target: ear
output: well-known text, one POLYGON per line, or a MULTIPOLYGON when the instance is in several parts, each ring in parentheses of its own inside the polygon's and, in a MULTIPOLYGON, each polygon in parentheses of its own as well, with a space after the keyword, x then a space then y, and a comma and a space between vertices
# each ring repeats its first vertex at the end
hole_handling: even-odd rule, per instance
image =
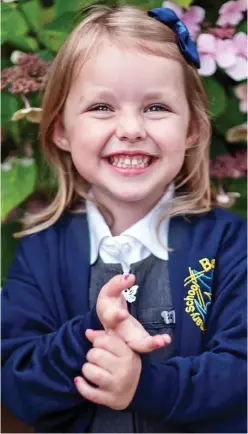
POLYGON ((62 124, 61 118, 62 117, 58 116, 54 124, 53 135, 52 137, 54 142, 56 146, 65 151, 71 152, 70 151, 70 144, 65 132, 64 128, 62 124))

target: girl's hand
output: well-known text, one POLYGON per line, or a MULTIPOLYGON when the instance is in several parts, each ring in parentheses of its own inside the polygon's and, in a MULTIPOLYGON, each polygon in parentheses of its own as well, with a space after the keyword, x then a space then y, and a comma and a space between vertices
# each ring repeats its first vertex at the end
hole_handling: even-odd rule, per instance
POLYGON ((83 365, 82 369, 83 377, 77 377, 74 379, 75 385, 79 393, 85 398, 96 404, 104 405, 116 410, 123 410, 129 405, 133 398, 139 381, 141 370, 141 360, 139 355, 134 352, 118 337, 114 335, 109 335, 104 331, 100 331, 86 330, 86 337, 93 343, 93 348, 89 350, 86 357, 88 362, 83 365), (91 386, 86 380, 87 380, 99 387, 91 386))
POLYGON ((125 288, 130 287, 135 283, 135 276, 131 275, 125 276, 121 275, 117 275, 104 285, 99 294, 96 308, 98 316, 105 330, 107 331, 111 330, 123 340, 131 349, 140 353, 148 353, 169 344, 171 340, 170 336, 166 334, 161 335, 151 336, 137 320, 128 312, 127 303, 122 292, 125 288))

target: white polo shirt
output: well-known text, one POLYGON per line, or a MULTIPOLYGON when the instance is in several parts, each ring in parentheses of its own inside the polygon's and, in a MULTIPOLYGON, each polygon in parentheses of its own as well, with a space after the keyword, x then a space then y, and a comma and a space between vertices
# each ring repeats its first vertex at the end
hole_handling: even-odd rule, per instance
POLYGON ((158 219, 166 208, 166 204, 174 197, 174 183, 172 182, 166 192, 159 201, 147 215, 119 235, 113 237, 104 218, 94 203, 88 200, 86 202, 86 207, 90 236, 90 264, 93 265, 99 255, 104 263, 120 263, 123 269, 123 273, 128 273, 130 270, 130 265, 144 259, 152 254, 158 258, 167 261, 168 259, 168 236, 169 218, 164 219, 160 227, 158 241, 156 230, 158 219))

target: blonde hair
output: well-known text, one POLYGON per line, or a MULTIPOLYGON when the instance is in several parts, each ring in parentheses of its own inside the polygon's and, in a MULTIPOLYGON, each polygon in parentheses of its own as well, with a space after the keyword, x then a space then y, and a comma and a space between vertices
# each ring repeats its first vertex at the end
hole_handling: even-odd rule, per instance
POLYGON ((196 214, 209 211, 211 206, 211 192, 209 172, 209 146, 211 130, 206 98, 197 70, 185 60, 179 49, 174 32, 165 25, 148 16, 146 12, 133 6, 123 6, 116 8, 112 8, 105 6, 93 6, 84 20, 80 22, 70 35, 58 53, 53 63, 43 100, 43 116, 40 126, 40 138, 41 146, 46 157, 55 172, 58 183, 58 189, 56 195, 48 206, 37 214, 27 215, 24 219, 24 230, 16 236, 34 233, 45 229, 57 221, 64 211, 82 211, 90 186, 77 172, 73 164, 70 153, 62 150, 55 145, 52 140, 54 125, 57 118, 62 113, 75 71, 84 64, 90 54, 108 39, 122 47, 126 44, 131 45, 147 53, 176 60, 182 65, 185 83, 185 90, 190 112, 190 119, 189 128, 194 129, 195 140, 193 145, 187 150, 182 168, 175 180, 176 194, 166 212, 166 216, 182 214, 196 214))

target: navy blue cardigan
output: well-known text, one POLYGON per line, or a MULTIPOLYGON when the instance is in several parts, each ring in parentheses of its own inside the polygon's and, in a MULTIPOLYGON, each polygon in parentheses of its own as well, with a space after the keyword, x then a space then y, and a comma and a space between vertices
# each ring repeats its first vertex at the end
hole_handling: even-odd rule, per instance
MULTIPOLYGON (((133 400, 127 410, 148 414, 161 418, 164 422, 182 424, 182 432, 246 432, 246 223, 239 217, 227 211, 215 208, 211 212, 187 219, 178 216, 171 219, 169 234, 169 245, 173 250, 169 255, 169 276, 176 316, 175 353, 165 364, 151 364, 143 356, 141 377, 133 400)), ((4 403, 18 418, 35 427, 38 432, 86 432, 94 414, 95 405, 80 396, 73 385, 73 378, 81 373, 81 368, 91 344, 85 337, 86 328, 102 329, 95 308, 89 309, 88 291, 89 273, 89 236, 86 216, 65 214, 56 224, 44 231, 23 238, 17 250, 6 286, 2 292, 2 398, 4 403)))

